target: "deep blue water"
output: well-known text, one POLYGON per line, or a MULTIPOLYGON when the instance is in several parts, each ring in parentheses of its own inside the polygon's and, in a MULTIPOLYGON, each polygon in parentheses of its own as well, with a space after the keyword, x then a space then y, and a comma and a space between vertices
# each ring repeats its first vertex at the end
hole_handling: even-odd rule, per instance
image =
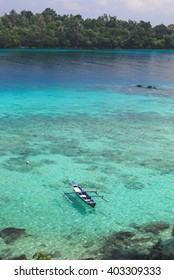
MULTIPOLYGON (((174 177, 174 162, 173 158, 174 146, 173 130, 174 114, 174 51, 126 50, 81 51, 63 50, 0 50, 0 159, 1 195, 0 230, 10 227, 24 228, 29 235, 15 240, 0 238, 0 257, 8 259, 24 253, 30 256, 37 251, 53 253, 54 258, 65 259, 101 258, 101 248, 110 235, 120 231, 134 231, 137 239, 145 236, 132 225, 144 226, 151 223, 166 222, 170 227, 157 235, 165 240, 170 237, 173 223, 174 203, 173 187, 174 177), (108 203, 98 199, 96 208, 92 209, 75 199, 72 206, 64 198, 61 192, 71 190, 71 180, 75 180, 87 189, 96 189, 107 198, 108 203), (147 89, 148 84, 157 89, 147 89), (144 87, 136 87, 137 83, 144 87), (27 166, 26 161, 31 162, 27 166)), ((146 233, 151 240, 143 246, 151 246, 156 238, 152 233, 146 233)))
POLYGON ((1 85, 7 88, 19 87, 33 89, 47 85, 47 88, 60 86, 69 87, 80 85, 84 87, 89 85, 121 85, 150 84, 161 86, 165 85, 169 86, 173 86, 174 51, 88 51, 52 51, 36 50, 32 51, 26 50, 14 50, 1 50, 0 55, 1 63, 0 67, 1 85))

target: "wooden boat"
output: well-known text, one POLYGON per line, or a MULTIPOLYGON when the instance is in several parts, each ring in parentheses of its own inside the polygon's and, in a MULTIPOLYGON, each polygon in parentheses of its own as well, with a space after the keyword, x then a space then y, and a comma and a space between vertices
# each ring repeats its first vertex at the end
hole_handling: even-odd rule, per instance
POLYGON ((72 184, 72 186, 74 190, 78 197, 90 206, 93 207, 95 207, 96 203, 86 191, 85 191, 73 181, 72 184))
POLYGON ((103 196, 99 195, 97 191, 91 190, 86 191, 81 188, 83 187, 81 187, 73 181, 72 180, 72 185, 74 192, 64 193, 64 192, 62 193, 69 202, 73 203, 73 202, 69 197, 68 195, 70 194, 74 194, 75 193, 80 199, 93 208, 95 207, 96 203, 93 199, 88 193, 88 192, 92 192, 96 194, 95 196, 98 197, 102 198, 103 200, 107 201, 103 196))

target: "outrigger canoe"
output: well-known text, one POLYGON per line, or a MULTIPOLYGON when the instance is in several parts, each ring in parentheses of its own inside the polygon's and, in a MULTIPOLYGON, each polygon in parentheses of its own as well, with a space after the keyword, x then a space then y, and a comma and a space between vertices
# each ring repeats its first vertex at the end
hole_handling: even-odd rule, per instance
POLYGON ((80 199, 93 208, 95 207, 96 203, 93 199, 88 193, 88 192, 92 192, 96 194, 95 196, 98 197, 102 198, 103 200, 107 201, 103 196, 99 195, 97 191, 92 190, 86 191, 81 187, 73 181, 72 180, 72 185, 74 192, 64 193, 64 192, 62 193, 69 202, 73 203, 73 202, 68 196, 69 194, 73 194, 75 193, 80 199))
POLYGON ((90 206, 93 207, 95 207, 96 203, 86 191, 85 191, 73 181, 72 184, 72 186, 74 190, 78 197, 90 206))

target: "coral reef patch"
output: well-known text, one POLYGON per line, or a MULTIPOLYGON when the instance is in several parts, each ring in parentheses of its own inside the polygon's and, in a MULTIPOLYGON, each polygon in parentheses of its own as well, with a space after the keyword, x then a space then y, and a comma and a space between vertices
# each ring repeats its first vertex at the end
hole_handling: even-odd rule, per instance
POLYGON ((0 231, 0 237, 4 240, 6 244, 8 244, 15 241, 19 238, 21 237, 28 236, 25 229, 22 229, 10 227, 8 228, 4 228, 4 229, 0 231))
POLYGON ((174 244, 174 239, 168 240, 163 240, 159 237, 159 233, 170 228, 170 226, 166 223, 156 223, 143 226, 134 225, 134 231, 122 231, 113 233, 107 237, 99 253, 100 259, 127 260, 133 260, 148 259, 146 260, 155 259, 174 259, 174 250, 171 252, 171 244, 174 244))

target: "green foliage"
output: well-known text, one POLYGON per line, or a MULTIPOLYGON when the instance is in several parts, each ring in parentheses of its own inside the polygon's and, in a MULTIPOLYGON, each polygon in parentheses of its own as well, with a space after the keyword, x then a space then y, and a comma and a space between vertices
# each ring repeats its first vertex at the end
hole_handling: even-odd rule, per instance
POLYGON ((174 49, 174 25, 170 24, 167 28, 163 23, 152 28, 150 22, 145 22, 141 20, 139 23, 131 20, 125 21, 119 20, 114 16, 110 16, 106 14, 95 19, 88 18, 84 20, 81 15, 58 15, 52 8, 47 8, 41 13, 34 14, 30 11, 23 10, 20 14, 13 10, 10 13, 0 17, 0 47, 3 48, 29 47, 38 48, 81 48, 102 49, 133 48, 166 48, 174 49))
POLYGON ((32 259, 35 260, 51 260, 51 256, 44 254, 42 252, 38 252, 34 254, 32 259))
POLYGON ((28 260, 50 260, 53 258, 49 255, 45 254, 41 252, 37 252, 31 257, 33 258, 29 258, 24 254, 17 258, 15 259, 28 260))

